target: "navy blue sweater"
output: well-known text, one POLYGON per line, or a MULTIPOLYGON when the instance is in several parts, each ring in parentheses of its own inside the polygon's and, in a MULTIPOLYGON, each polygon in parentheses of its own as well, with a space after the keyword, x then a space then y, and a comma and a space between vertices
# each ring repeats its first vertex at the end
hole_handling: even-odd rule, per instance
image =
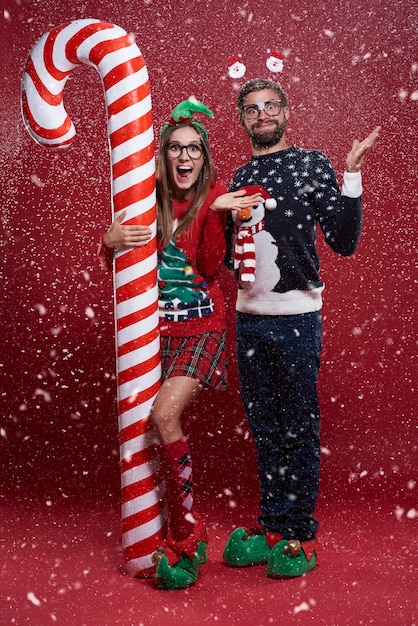
MULTIPOLYGON (((277 201, 277 208, 265 212, 262 232, 254 233, 256 262, 254 282, 239 281, 237 309, 244 312, 267 315, 288 315, 318 310, 322 304, 321 294, 324 287, 319 274, 320 263, 316 246, 317 225, 322 229, 327 244, 339 255, 349 256, 357 249, 362 226, 361 177, 359 173, 344 175, 343 195, 340 190, 335 173, 327 157, 320 152, 292 146, 286 149, 260 156, 255 156, 235 173, 230 190, 235 191, 245 186, 259 184, 277 201)), ((247 226, 235 219, 235 235, 239 226, 247 226)))

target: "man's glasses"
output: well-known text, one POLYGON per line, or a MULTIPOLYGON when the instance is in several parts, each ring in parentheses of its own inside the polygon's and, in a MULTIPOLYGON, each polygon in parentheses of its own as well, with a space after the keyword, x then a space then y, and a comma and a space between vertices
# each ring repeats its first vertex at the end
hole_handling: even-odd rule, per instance
POLYGON ((196 143, 192 143, 188 145, 182 145, 174 142, 167 145, 167 157, 170 159, 175 159, 181 157, 184 148, 189 158, 194 160, 198 159, 202 156, 203 152, 201 145, 196 143))
POLYGON ((244 117, 249 120, 256 119, 261 111, 263 111, 269 116, 274 116, 279 114, 282 106, 281 100, 271 100, 262 103, 258 103, 247 105, 242 107, 242 112, 244 117))

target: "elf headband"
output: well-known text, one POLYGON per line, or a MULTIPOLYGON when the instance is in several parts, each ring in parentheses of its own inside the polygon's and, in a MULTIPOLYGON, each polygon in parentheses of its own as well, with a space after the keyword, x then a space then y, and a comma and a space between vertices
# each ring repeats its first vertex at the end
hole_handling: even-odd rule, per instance
POLYGON ((164 136, 163 135, 170 126, 175 126, 179 124, 190 124, 199 128, 206 138, 208 140, 208 133, 205 127, 199 122, 193 119, 193 113, 202 113, 207 115, 212 118, 214 117, 213 112, 202 103, 192 97, 182 102, 175 107, 171 113, 170 119, 162 128, 160 137, 164 136))

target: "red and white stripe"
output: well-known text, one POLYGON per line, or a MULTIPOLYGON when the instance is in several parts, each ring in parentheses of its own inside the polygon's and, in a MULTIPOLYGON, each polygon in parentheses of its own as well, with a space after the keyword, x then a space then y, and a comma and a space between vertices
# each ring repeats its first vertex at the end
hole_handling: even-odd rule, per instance
POLYGON ((256 251, 254 239, 255 234, 264 230, 264 219, 259 222, 251 226, 237 226, 235 230, 234 261, 234 269, 236 270, 240 267, 240 280, 246 282, 254 282, 256 269, 256 251))
POLYGON ((256 259, 255 242, 250 228, 240 228, 237 234, 234 249, 234 270, 240 268, 240 280, 247 282, 254 282, 255 278, 255 269, 256 259))
POLYGON ((115 307, 118 381, 118 408, 121 460, 123 546, 126 559, 126 570, 131 575, 147 576, 153 572, 152 554, 162 542, 166 513, 162 506, 164 486, 156 478, 159 464, 149 417, 152 404, 159 388, 161 375, 160 358, 157 274, 156 227, 155 164, 150 88, 147 69, 143 57, 132 36, 116 25, 93 19, 82 19, 59 26, 42 36, 29 54, 22 82, 22 113, 27 129, 34 140, 46 147, 63 148, 71 143, 75 135, 75 129, 63 106, 63 90, 69 74, 80 64, 92 65, 98 70, 104 86, 111 157, 113 219, 126 209, 128 215, 124 223, 149 225, 154 234, 149 244, 143 248, 121 250, 115 254, 115 307))

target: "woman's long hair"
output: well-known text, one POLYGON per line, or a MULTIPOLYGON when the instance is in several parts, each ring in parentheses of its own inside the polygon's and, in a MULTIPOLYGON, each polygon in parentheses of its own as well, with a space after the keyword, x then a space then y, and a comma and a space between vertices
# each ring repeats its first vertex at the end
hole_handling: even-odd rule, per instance
POLYGON ((190 123, 181 123, 167 128, 161 138, 157 157, 156 170, 157 221, 157 236, 163 248, 167 247, 171 239, 176 239, 189 228, 208 195, 210 187, 216 183, 216 170, 210 152, 208 140, 198 127, 190 123), (203 151, 203 165, 194 187, 194 195, 190 209, 179 223, 173 233, 174 212, 171 200, 170 181, 167 169, 167 147, 175 130, 185 126, 190 126, 198 133, 203 151))

